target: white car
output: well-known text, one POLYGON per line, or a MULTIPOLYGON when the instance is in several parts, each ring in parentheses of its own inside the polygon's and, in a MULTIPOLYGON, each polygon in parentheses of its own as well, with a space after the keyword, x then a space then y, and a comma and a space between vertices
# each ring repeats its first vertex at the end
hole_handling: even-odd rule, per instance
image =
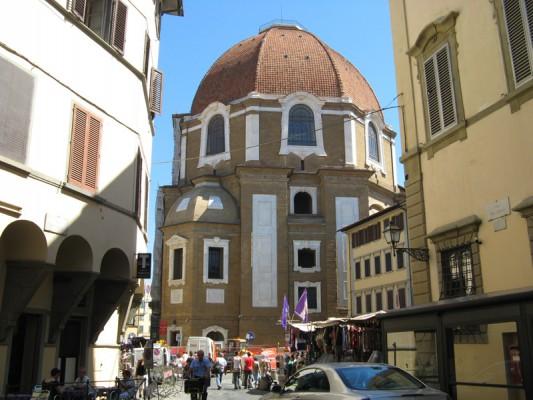
POLYGON ((276 385, 272 388, 272 392, 261 397, 262 400, 270 399, 329 400, 351 400, 355 399, 366 400, 377 399, 384 400, 388 399, 445 400, 449 399, 448 395, 441 391, 431 388, 401 369, 387 364, 359 363, 330 363, 326 364, 313 364, 301 369, 291 377, 283 387, 276 385))

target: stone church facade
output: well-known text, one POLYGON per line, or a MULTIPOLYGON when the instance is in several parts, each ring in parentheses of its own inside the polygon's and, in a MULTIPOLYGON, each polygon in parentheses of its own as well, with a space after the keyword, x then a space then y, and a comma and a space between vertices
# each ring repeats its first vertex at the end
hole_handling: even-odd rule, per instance
POLYGON ((172 344, 185 344, 188 336, 208 335, 218 341, 254 332, 256 344, 273 344, 283 341, 283 332, 279 324, 283 296, 287 295, 292 310, 304 287, 308 290, 310 319, 321 319, 347 313, 346 241, 339 229, 392 204, 401 196, 395 177, 395 133, 386 125, 374 92, 359 71, 343 57, 312 34, 296 26, 274 25, 232 47, 215 62, 199 86, 190 113, 175 115, 175 159, 173 185, 162 187, 159 195, 158 218, 160 231, 156 240, 156 277, 160 279, 160 310, 155 311, 161 337, 172 344))

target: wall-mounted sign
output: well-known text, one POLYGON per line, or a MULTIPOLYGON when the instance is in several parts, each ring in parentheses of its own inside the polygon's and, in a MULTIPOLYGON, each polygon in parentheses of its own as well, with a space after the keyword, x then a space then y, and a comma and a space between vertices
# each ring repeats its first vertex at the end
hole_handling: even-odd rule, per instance
POLYGON ((150 279, 151 277, 151 253, 138 253, 137 256, 137 272, 136 277, 139 279, 150 279))
POLYGON ((486 206, 486 210, 489 222, 496 219, 510 214, 510 207, 509 200, 507 197, 502 199, 494 201, 486 206))

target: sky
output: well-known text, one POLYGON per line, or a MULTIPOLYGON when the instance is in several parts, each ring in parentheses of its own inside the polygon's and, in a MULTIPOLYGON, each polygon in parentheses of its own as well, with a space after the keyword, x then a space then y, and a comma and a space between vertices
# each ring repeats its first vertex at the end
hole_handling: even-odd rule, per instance
MULTIPOLYGON (((219 56, 239 41, 258 33, 260 27, 276 19, 294 20, 339 52, 357 67, 373 88, 382 107, 395 105, 396 87, 388 0, 191 0, 184 0, 184 17, 164 16, 162 22, 160 42, 159 68, 164 74, 163 99, 163 112, 155 119, 156 133, 153 144, 150 199, 149 251, 152 251, 155 228, 155 198, 159 186, 171 184, 171 175, 173 151, 172 114, 189 112, 196 91, 204 75, 219 56)), ((395 108, 384 112, 386 122, 397 132, 397 155, 401 154, 399 136, 398 113, 395 108)), ((403 168, 399 164, 398 175, 399 183, 403 184, 403 168)))

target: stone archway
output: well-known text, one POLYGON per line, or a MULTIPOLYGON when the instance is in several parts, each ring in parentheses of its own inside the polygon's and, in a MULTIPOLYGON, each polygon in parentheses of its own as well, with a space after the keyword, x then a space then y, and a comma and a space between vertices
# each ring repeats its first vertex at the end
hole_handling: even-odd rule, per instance
POLYGON ((218 343, 223 342, 228 339, 228 330, 222 327, 218 326, 210 326, 202 330, 202 336, 207 337, 209 337, 218 343))
POLYGON ((101 262, 100 273, 94 284, 92 316, 92 321, 89 338, 90 343, 96 342, 98 336, 113 313, 133 293, 136 283, 131 277, 130 261, 125 253, 121 249, 113 248, 106 252, 101 262))
POLYGON ((10 340, 8 357, 9 361, 7 379, 7 383, 11 393, 31 393, 32 385, 40 379, 40 356, 43 346, 43 335, 45 327, 45 322, 42 314, 38 312, 28 312, 27 307, 37 291, 42 287, 46 288, 50 285, 53 266, 46 263, 48 252, 48 245, 43 231, 33 221, 23 220, 17 220, 9 224, 3 231, 0 237, 0 247, 2 251, 0 262, 0 274, 3 285, 0 289, 0 341, 10 340))

